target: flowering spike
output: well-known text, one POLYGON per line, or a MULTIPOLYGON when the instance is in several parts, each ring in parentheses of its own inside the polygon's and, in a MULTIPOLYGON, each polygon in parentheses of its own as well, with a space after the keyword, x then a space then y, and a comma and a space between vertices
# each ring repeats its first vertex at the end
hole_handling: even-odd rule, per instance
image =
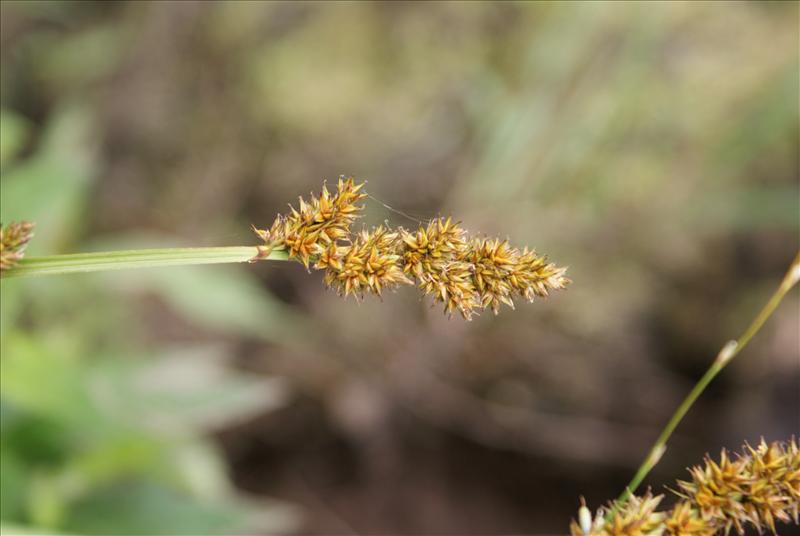
POLYGON ((306 202, 303 198, 299 198, 299 211, 290 205, 290 215, 285 216, 278 215, 269 231, 255 230, 257 235, 274 248, 284 247, 291 258, 297 259, 308 268, 318 245, 324 247, 329 244, 348 237, 350 226, 358 216, 358 212, 364 207, 355 204, 366 195, 359 192, 363 184, 356 185, 353 178, 340 177, 336 193, 332 197, 324 185, 320 199, 312 195, 310 202, 306 202))
POLYGON ((572 536, 602 536, 658 534, 664 536, 709 536, 720 533, 728 534, 734 528, 738 534, 743 534, 749 525, 761 533, 765 528, 777 535, 777 522, 798 524, 798 510, 800 506, 800 448, 795 438, 786 443, 775 442, 768 444, 762 440, 755 448, 746 443, 743 452, 734 459, 723 449, 718 463, 707 456, 703 464, 690 469, 691 481, 678 481, 680 501, 669 512, 657 513, 651 507, 653 498, 649 493, 642 498, 633 496, 606 519, 604 509, 600 509, 589 531, 583 530, 582 525, 573 521, 571 527, 572 536))
POLYGON ((468 321, 478 310, 490 307, 496 315, 502 303, 514 309, 514 297, 521 296, 531 301, 536 296, 547 296, 549 290, 564 288, 570 281, 564 276, 565 268, 558 268, 526 248, 521 252, 505 241, 484 239, 470 239, 465 230, 450 217, 434 219, 413 232, 401 227, 395 230, 383 226, 353 234, 349 229, 363 207, 355 204, 367 195, 361 192, 364 184, 342 176, 338 180, 336 193, 331 194, 324 183, 319 198, 312 195, 310 201, 300 198, 297 209, 291 205, 289 215, 277 217, 268 231, 253 227, 256 234, 265 243, 254 260, 262 258, 275 249, 285 249, 290 257, 306 266, 325 271, 325 283, 345 296, 352 295, 360 299, 367 292, 380 296, 384 288, 393 288, 401 284, 415 284, 425 294, 442 303, 446 314, 459 313, 468 321))

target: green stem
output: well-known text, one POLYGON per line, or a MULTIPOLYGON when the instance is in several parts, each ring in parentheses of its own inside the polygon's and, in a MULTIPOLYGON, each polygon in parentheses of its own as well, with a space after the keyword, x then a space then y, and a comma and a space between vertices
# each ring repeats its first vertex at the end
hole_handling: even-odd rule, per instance
POLYGON ((272 251, 265 257, 257 246, 177 248, 133 250, 72 254, 40 257, 28 257, 21 260, 18 265, 5 271, 2 278, 24 277, 122 269, 185 265, 245 262, 257 259, 286 260, 288 255, 282 251, 272 251))
POLYGON ((667 442, 678 425, 694 403, 710 383, 750 341, 776 309, 784 297, 789 291, 800 279, 800 253, 798 253, 778 288, 738 340, 732 340, 725 344, 715 360, 678 407, 664 428, 625 490, 615 502, 614 506, 607 514, 605 519, 609 520, 614 514, 629 498, 635 491, 649 472, 658 462, 666 449, 667 442))

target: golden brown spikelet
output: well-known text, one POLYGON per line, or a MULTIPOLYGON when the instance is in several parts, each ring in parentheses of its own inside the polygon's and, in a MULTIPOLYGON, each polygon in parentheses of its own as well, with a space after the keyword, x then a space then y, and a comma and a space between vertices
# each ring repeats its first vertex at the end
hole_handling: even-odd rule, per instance
POLYGON ((439 218, 430 222, 427 226, 420 226, 416 233, 400 228, 403 245, 403 271, 415 277, 418 287, 426 294, 433 296, 435 301, 444 303, 447 315, 457 311, 466 319, 470 319, 474 310, 480 306, 474 285, 474 271, 472 265, 460 258, 467 247, 466 232, 449 218, 439 218))
POLYGON ((4 271, 14 266, 23 258, 25 249, 33 234, 34 224, 30 222, 13 222, 7 226, 0 225, 0 271, 4 271))
POLYGON ((452 260, 465 246, 466 233, 457 223, 453 223, 449 216, 447 219, 439 218, 432 221, 425 227, 421 226, 416 232, 410 232, 400 227, 400 235, 405 246, 403 254, 404 271, 413 275, 419 279, 423 279, 426 274, 433 271, 431 265, 438 262, 446 262, 452 260))
POLYGON ((517 261, 509 277, 510 282, 516 293, 531 302, 537 297, 547 297, 550 290, 559 290, 565 288, 571 281, 565 277, 566 268, 557 266, 551 263, 547 263, 547 258, 525 248, 517 257, 517 261))
POLYGON ((745 525, 750 525, 760 532, 766 528, 776 534, 776 522, 797 524, 800 505, 800 450, 795 438, 786 443, 775 442, 768 444, 762 440, 756 448, 746 444, 741 454, 734 460, 723 450, 718 463, 707 457, 703 465, 690 469, 692 480, 679 482, 680 494, 708 524, 728 532, 734 527, 739 534, 744 534, 745 525))
POLYGON ((384 227, 380 226, 372 230, 359 232, 348 245, 340 245, 332 242, 325 248, 320 248, 314 266, 317 269, 325 270, 325 281, 328 286, 335 289, 342 295, 347 296, 351 294, 360 298, 366 291, 380 296, 384 288, 393 288, 401 284, 412 284, 411 280, 403 273, 398 248, 400 243, 399 234, 384 227))
POLYGON ((400 228, 404 249, 403 255, 404 271, 414 276, 420 289, 426 294, 432 295, 435 301, 444 303, 447 315, 457 310, 465 319, 470 319, 476 310, 490 308, 497 314, 502 303, 514 308, 513 298, 518 295, 532 301, 535 296, 546 297, 549 291, 563 288, 570 282, 564 275, 565 269, 546 262, 546 258, 537 255, 526 248, 521 252, 506 241, 495 239, 470 239, 465 231, 449 217, 435 220, 413 232, 400 228))
POLYGON ((626 504, 620 508, 606 521, 603 517, 602 509, 589 528, 586 533, 576 520, 571 521, 570 530, 572 536, 584 536, 588 535, 597 536, 650 536, 661 533, 658 531, 663 529, 663 524, 666 514, 655 511, 664 496, 654 496, 649 493, 641 497, 632 496, 626 504))
POLYGON ((470 320, 475 311, 480 305, 473 281, 473 267, 468 263, 452 259, 429 263, 428 268, 422 277, 418 279, 418 287, 424 293, 433 297, 434 301, 443 303, 446 314, 450 315, 457 311, 464 319, 470 320))
POLYGON ((792 468, 791 455, 778 443, 767 445, 763 440, 756 448, 746 445, 743 457, 745 461, 745 471, 751 478, 749 495, 745 505, 748 520, 760 530, 764 526, 775 532, 775 521, 787 523, 794 519, 797 523, 797 494, 800 489, 800 465, 795 462, 792 468))
POLYGON ((521 252, 504 241, 484 239, 470 239, 464 229, 450 218, 437 218, 411 232, 401 227, 396 230, 381 226, 374 230, 351 234, 350 227, 363 207, 355 204, 367 195, 361 191, 364 183, 356 184, 353 178, 340 177, 335 195, 324 186, 319 198, 312 195, 310 202, 300 198, 298 209, 291 207, 288 215, 279 215, 268 230, 252 227, 263 241, 254 260, 267 258, 274 249, 286 250, 290 258, 325 271, 325 282, 341 294, 360 296, 367 292, 378 294, 386 287, 415 283, 422 292, 433 297, 434 301, 443 303, 447 315, 457 312, 469 320, 476 311, 490 307, 497 313, 502 302, 513 308, 513 296, 522 296, 531 301, 535 296, 546 296, 550 290, 563 288, 570 281, 564 277, 565 269, 556 267, 526 248, 521 252))
POLYGON ((549 291, 565 288, 571 281, 563 276, 567 268, 560 268, 548 263, 546 257, 540 256, 526 248, 521 252, 506 241, 495 239, 474 239, 459 257, 472 265, 474 272, 474 283, 478 293, 481 306, 485 308, 491 307, 495 314, 499 313, 501 303, 514 308, 513 297, 519 296, 531 301, 536 297, 548 297, 549 291))
POLYGON ((358 216, 358 212, 364 207, 355 204, 367 195, 361 192, 364 183, 356 184, 352 177, 341 177, 338 181, 336 194, 331 194, 324 184, 319 199, 312 194, 310 202, 306 202, 303 198, 299 198, 299 209, 290 206, 290 214, 286 216, 278 216, 268 231, 254 228, 256 234, 268 245, 262 251, 260 256, 269 253, 273 248, 284 247, 291 258, 298 258, 308 269, 312 256, 319 250, 318 246, 324 247, 339 240, 348 238, 350 226, 358 216))
POLYGON ((491 307, 495 315, 499 313, 501 302, 514 309, 513 297, 514 289, 511 277, 517 262, 518 252, 506 241, 501 241, 497 239, 474 239, 460 256, 461 259, 472 265, 474 285, 478 293, 480 306, 485 309, 491 307))
MULTIPOLYGON (((681 498, 672 509, 662 515, 662 522, 650 533, 674 536, 708 536, 721 533, 728 534, 733 528, 741 535, 749 525, 760 533, 766 529, 777 535, 777 522, 798 524, 798 510, 800 506, 800 450, 796 438, 785 443, 775 442, 768 444, 762 440, 757 447, 745 446, 742 453, 734 459, 723 449, 718 463, 707 456, 702 465, 691 468, 692 481, 678 481, 680 491, 674 492, 681 498)), ((641 499, 633 497, 606 521, 601 510, 587 532, 573 521, 571 527, 573 535, 588 536, 618 534, 633 534, 629 532, 614 532, 615 528, 631 527, 637 511, 641 517, 648 513, 641 505, 649 498, 649 494, 641 499)), ((647 515, 647 519, 654 520, 656 516, 647 515)))
POLYGON ((743 525, 749 519, 742 499, 749 488, 750 478, 746 471, 745 462, 742 458, 733 461, 726 451, 722 449, 719 463, 707 456, 702 466, 696 466, 690 469, 692 481, 678 481, 682 496, 693 504, 703 520, 715 526, 723 526, 728 532, 733 526, 741 534, 744 530, 743 525))
POLYGON ((664 536, 712 536, 716 531, 714 526, 700 517, 697 511, 693 509, 691 504, 685 501, 681 501, 669 512, 664 522, 664 536))

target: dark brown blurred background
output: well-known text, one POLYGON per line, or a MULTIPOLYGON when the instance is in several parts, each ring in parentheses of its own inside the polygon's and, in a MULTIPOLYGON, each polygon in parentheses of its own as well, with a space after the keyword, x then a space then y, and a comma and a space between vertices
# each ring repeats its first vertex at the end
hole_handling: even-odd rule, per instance
MULTIPOLYGON (((172 269, 3 285, 3 333, 4 473, 23 475, 3 489, 3 524, 76 533, 244 533, 230 525, 175 521, 185 512, 151 489, 201 498, 208 504, 248 504, 253 533, 340 534, 441 534, 564 533, 582 494, 594 508, 619 494, 670 414, 727 340, 738 336, 778 282, 799 246, 798 4, 794 2, 459 3, 209 2, 2 2, 1 9, 3 144, 2 219, 34 219, 40 228, 29 254, 160 245, 244 245, 254 243, 249 224, 267 225, 289 203, 345 173, 368 181, 367 223, 415 224, 380 203, 422 220, 452 213, 466 228, 531 246, 569 268, 574 285, 553 298, 473 320, 448 319, 410 288, 361 303, 339 298, 299 265, 275 262, 225 269, 172 269), (149 379, 125 391, 93 388, 118 363, 125 372, 146 363, 168 397, 177 384, 191 390, 210 377, 234 382, 223 396, 209 380, 202 420, 179 437, 152 426, 167 409, 159 405, 134 425, 128 405, 152 401, 149 379), (62 416, 71 389, 86 397, 86 407, 125 431, 87 441, 86 408, 62 416), (163 483, 160 462, 168 451, 182 468, 186 442, 206 448, 204 462, 163 483), (167 450, 131 458, 129 431, 167 450), (42 374, 76 381, 42 400, 42 374), (260 394, 236 403, 243 378, 260 394), (235 400, 228 412, 215 413, 222 396, 235 400), (165 382, 176 352, 183 367, 165 382), (14 364, 18 354, 43 365, 14 364), (216 362, 209 377, 198 363, 216 362), (145 487, 132 499, 130 481, 145 487), (70 374, 52 373, 67 362, 70 374)), ((753 440, 786 438, 800 430, 800 315, 795 291, 752 343, 691 410, 647 483, 661 490, 707 453, 753 440)), ((199 403, 189 397, 179 422, 199 403)))

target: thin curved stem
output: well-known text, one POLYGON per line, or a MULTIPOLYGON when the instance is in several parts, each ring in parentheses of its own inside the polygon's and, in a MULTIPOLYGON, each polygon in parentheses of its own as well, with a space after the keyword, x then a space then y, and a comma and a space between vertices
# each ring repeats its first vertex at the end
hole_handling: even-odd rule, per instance
POLYGON ((750 341, 776 309, 785 296, 800 280, 800 253, 798 253, 778 288, 741 336, 736 340, 728 341, 721 350, 714 361, 678 407, 664 428, 626 489, 615 502, 614 506, 606 516, 607 521, 624 504, 635 491, 649 472, 658 462, 666 449, 667 442, 678 425, 692 406, 708 385, 750 341))
POLYGON ((282 251, 273 251, 265 256, 260 248, 255 246, 235 246, 227 247, 177 248, 151 249, 86 253, 24 258, 15 266, 3 272, 2 278, 25 277, 111 270, 186 265, 249 262, 255 260, 287 260, 287 254, 282 251))

